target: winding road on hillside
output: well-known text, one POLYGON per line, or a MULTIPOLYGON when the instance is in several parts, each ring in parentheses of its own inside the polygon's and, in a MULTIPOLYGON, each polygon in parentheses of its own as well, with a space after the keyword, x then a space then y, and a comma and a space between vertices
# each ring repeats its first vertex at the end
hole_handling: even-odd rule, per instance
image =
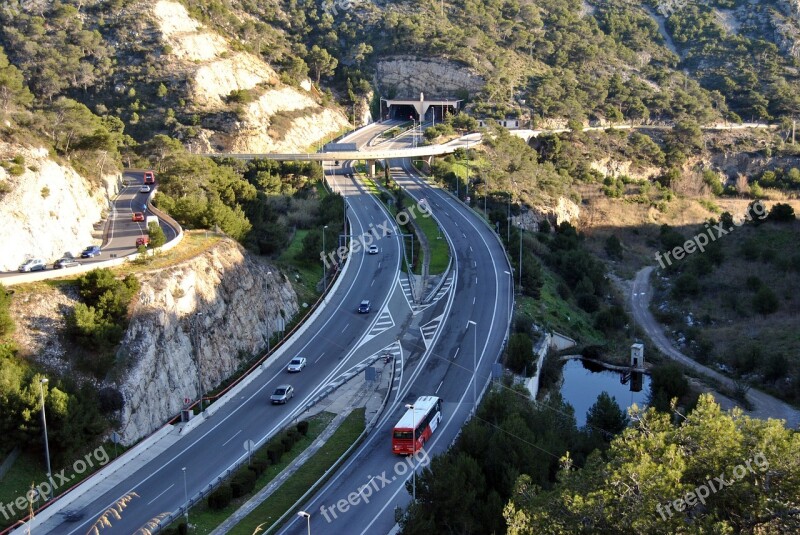
MULTIPOLYGON (((499 239, 480 217, 446 192, 430 185, 415 173, 408 160, 390 161, 392 177, 417 201, 425 199, 450 245, 453 255, 451 272, 433 303, 426 307, 415 307, 409 301, 409 327, 401 341, 409 349, 402 375, 408 379, 396 385, 384 414, 373 432, 324 487, 302 505, 302 509, 310 513, 315 532, 341 535, 387 533, 396 526, 395 509, 407 506, 410 500, 406 485, 413 478, 404 458, 391 453, 391 430, 406 410, 405 405, 413 403, 420 395, 436 395, 443 399, 443 419, 425 447, 429 457, 443 453, 457 437, 490 379, 492 366, 498 359, 507 338, 513 302, 511 270, 499 239), (367 502, 360 500, 351 507, 348 502, 358 490, 369 484, 376 488, 367 502), (422 334, 422 343, 413 343, 422 334), (424 333, 433 333, 429 342, 424 333)), ((305 534, 307 525, 305 519, 293 516, 279 533, 305 534)), ((403 146, 410 135, 386 144, 403 146)))
MULTIPOLYGON (((80 258, 81 248, 92 244, 77 244, 74 250, 62 253, 62 255, 70 254, 76 258, 80 265, 92 265, 136 253, 136 239, 148 233, 145 221, 133 221, 133 212, 143 212, 145 217, 154 215, 147 206, 152 192, 144 193, 140 191, 143 181, 143 170, 126 170, 123 174, 123 183, 118 194, 111 202, 111 210, 104 226, 102 247, 100 254, 91 258, 80 258)), ((40 272, 22 274, 15 271, 0 273, 0 280, 8 279, 5 284, 17 283, 41 279, 40 272)), ((180 229, 160 217, 159 222, 167 242, 175 239, 180 229)), ((74 268, 53 270, 52 264, 56 259, 44 259, 47 263, 47 271, 54 271, 53 276, 69 276, 74 268)))
MULTIPOLYGON (((633 282, 630 286, 629 298, 632 300, 634 317, 636 324, 642 327, 647 335, 663 354, 702 374, 711 378, 731 389, 735 389, 734 380, 712 369, 698 363, 681 352, 672 344, 665 334, 663 326, 656 321, 649 308, 652 292, 650 277, 655 267, 650 266, 642 269, 637 273, 633 282)), ((752 388, 746 394, 754 409, 747 414, 761 419, 778 418, 786 420, 788 428, 797 429, 800 424, 800 411, 788 404, 768 394, 756 389, 752 388)))

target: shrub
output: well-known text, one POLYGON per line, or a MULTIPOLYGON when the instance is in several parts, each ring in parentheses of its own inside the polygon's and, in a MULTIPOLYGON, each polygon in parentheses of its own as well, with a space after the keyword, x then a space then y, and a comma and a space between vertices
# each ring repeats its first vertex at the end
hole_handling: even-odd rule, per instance
POLYGON ((774 292, 767 286, 762 286, 757 292, 753 299, 753 307, 756 312, 765 316, 773 313, 777 311, 779 307, 779 303, 778 298, 774 292))
POLYGON ((295 439, 287 433, 282 435, 280 441, 283 445, 285 452, 289 452, 295 444, 295 439))
POLYGON ((308 432, 309 426, 309 422, 305 420, 298 422, 296 426, 297 431, 303 436, 306 436, 308 432))
POLYGON ((268 466, 268 461, 264 459, 255 459, 251 461, 251 462, 248 468, 255 473, 256 477, 260 476, 264 473, 268 466))
POLYGON ((233 498, 231 485, 227 483, 224 483, 211 493, 208 498, 208 505, 210 509, 217 510, 223 509, 229 505, 233 498))
POLYGON ((238 498, 247 494, 252 491, 255 486, 256 479, 256 475, 252 470, 247 469, 238 471, 231 481, 230 486, 233 498, 238 498))
POLYGON ((178 526, 178 535, 188 535, 189 530, 188 529, 188 524, 185 522, 181 522, 178 526))
POLYGON ((300 432, 295 428, 289 428, 286 432, 288 436, 292 438, 295 444, 296 443, 300 440, 301 436, 300 432))
POLYGON ((285 451, 283 444, 279 442, 273 442, 268 446, 267 451, 268 458, 270 463, 274 465, 279 463, 283 454, 285 451))

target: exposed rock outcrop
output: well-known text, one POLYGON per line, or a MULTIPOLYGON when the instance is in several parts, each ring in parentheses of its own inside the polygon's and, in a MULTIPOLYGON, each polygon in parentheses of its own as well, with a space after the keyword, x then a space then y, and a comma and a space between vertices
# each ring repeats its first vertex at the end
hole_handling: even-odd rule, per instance
POLYGON ((537 206, 526 212, 518 216, 513 218, 512 224, 516 225, 520 224, 527 230, 535 231, 539 229, 539 225, 545 218, 549 222, 551 226, 556 226, 564 222, 568 222, 576 226, 580 216, 580 207, 572 201, 560 196, 554 206, 537 206))
POLYGON ((248 358, 266 347, 268 337, 277 327, 279 318, 290 318, 298 312, 296 296, 291 285, 280 272, 248 254, 236 242, 225 240, 209 251, 177 266, 147 274, 141 278, 141 289, 132 310, 131 321, 118 353, 118 360, 124 368, 120 386, 125 402, 121 417, 120 433, 124 444, 130 444, 154 431, 183 408, 185 399, 197 400, 198 380, 202 379, 203 391, 213 388, 241 367, 248 358))
POLYGON ((0 169, 0 219, 3 223, 0 227, 0 241, 3 245, 3 253, 0 257, 0 271, 15 270, 26 258, 35 257, 50 262, 61 257, 67 252, 75 254, 88 245, 101 243, 101 222, 109 205, 108 195, 115 192, 117 176, 109 176, 103 183, 104 188, 91 183, 71 168, 52 160, 46 148, 25 147, 0 141, 0 160, 8 163, 0 169))
POLYGON ((439 97, 455 96, 465 91, 472 95, 478 93, 484 85, 484 80, 475 70, 457 63, 437 58, 420 59, 406 56, 399 56, 384 59, 377 63, 376 70, 377 81, 384 94, 394 91, 397 98, 418 98, 421 92, 431 98, 439 97))
POLYGON ((321 105, 312 87, 307 85, 308 89, 291 87, 283 84, 274 69, 255 55, 234 49, 219 35, 209 30, 192 18, 182 4, 168 0, 160 0, 152 7, 156 25, 162 40, 169 48, 168 58, 173 76, 185 79, 188 86, 188 99, 198 112, 206 116, 197 137, 188 141, 192 150, 199 152, 300 152, 317 141, 338 132, 349 123, 341 112, 321 105), (244 99, 244 103, 230 107, 226 99, 235 91, 251 92, 244 99))

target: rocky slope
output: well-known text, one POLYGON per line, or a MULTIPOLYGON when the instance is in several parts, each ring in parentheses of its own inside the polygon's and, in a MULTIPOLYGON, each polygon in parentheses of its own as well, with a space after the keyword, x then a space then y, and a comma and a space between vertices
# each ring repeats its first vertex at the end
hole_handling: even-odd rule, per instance
POLYGON ((195 400, 198 396, 198 377, 202 378, 203 391, 207 391, 231 375, 250 357, 266 347, 268 337, 277 326, 279 318, 290 318, 298 312, 296 296, 291 285, 280 272, 251 256, 233 241, 225 240, 210 251, 179 265, 143 276, 141 290, 131 311, 131 321, 118 353, 118 360, 125 370, 119 386, 125 401, 121 416, 120 434, 124 443, 129 444, 152 432, 183 408, 185 398, 195 400))
POLYGON ((376 81, 383 90, 390 94, 394 93, 396 98, 418 98, 421 92, 426 94, 428 98, 441 97, 451 97, 466 93, 475 96, 482 88, 485 80, 472 68, 439 58, 418 58, 410 56, 396 56, 383 59, 376 64, 376 81))
POLYGON ((118 366, 116 376, 100 383, 79 373, 72 362, 69 344, 64 337, 65 317, 79 299, 75 287, 16 287, 11 311, 17 325, 13 338, 22 356, 35 360, 50 373, 117 389, 123 394, 124 406, 119 415, 119 432, 125 444, 131 444, 157 429, 184 407, 184 398, 196 400, 198 396, 198 375, 202 376, 203 388, 206 392, 231 375, 251 356, 266 348, 268 336, 277 329, 279 318, 290 318, 298 312, 297 298, 291 285, 280 272, 248 253, 236 243, 226 239, 194 258, 169 268, 140 274, 141 289, 131 306, 129 327, 117 353, 118 366))
POLYGON ((76 254, 87 245, 101 243, 101 222, 109 205, 108 197, 116 191, 116 176, 106 177, 101 187, 91 183, 72 169, 51 159, 46 148, 25 147, 0 141, 0 160, 4 164, 0 169, 0 220, 4 222, 0 227, 0 241, 3 245, 3 253, 0 257, 0 271, 15 270, 27 257, 37 257, 49 262, 59 258, 66 252, 76 254))
POLYGON ((266 63, 251 53, 237 50, 221 36, 211 31, 192 18, 183 5, 173 1, 161 0, 151 8, 156 31, 168 51, 163 57, 175 85, 180 81, 186 83, 188 100, 196 110, 205 117, 197 136, 188 142, 193 149, 200 152, 297 152, 323 138, 339 131, 348 124, 343 114, 330 108, 322 107, 313 92, 281 84, 277 73, 266 63), (230 94, 238 91, 250 92, 250 101, 231 108, 227 101, 230 94))

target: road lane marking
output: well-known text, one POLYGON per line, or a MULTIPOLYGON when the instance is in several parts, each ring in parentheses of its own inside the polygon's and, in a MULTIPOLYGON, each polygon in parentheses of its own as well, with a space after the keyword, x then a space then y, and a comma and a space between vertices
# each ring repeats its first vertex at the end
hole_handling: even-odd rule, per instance
POLYGON ((342 331, 342 333, 346 332, 350 324, 349 322, 344 328, 342 331))
POLYGON ((240 433, 241 433, 241 430, 239 430, 226 441, 221 445, 224 446, 230 442, 232 440, 240 433))
POLYGON ((325 352, 323 351, 320 355, 314 362, 315 364, 324 356, 325 352))
POLYGON ((440 389, 443 384, 444 381, 442 380, 439 385, 435 391, 435 394, 439 394, 438 393, 440 389))
POLYGON ((174 483, 168 487, 149 502, 148 501, 147 505, 150 505, 160 498, 160 497, 171 489, 175 484, 174 483))

